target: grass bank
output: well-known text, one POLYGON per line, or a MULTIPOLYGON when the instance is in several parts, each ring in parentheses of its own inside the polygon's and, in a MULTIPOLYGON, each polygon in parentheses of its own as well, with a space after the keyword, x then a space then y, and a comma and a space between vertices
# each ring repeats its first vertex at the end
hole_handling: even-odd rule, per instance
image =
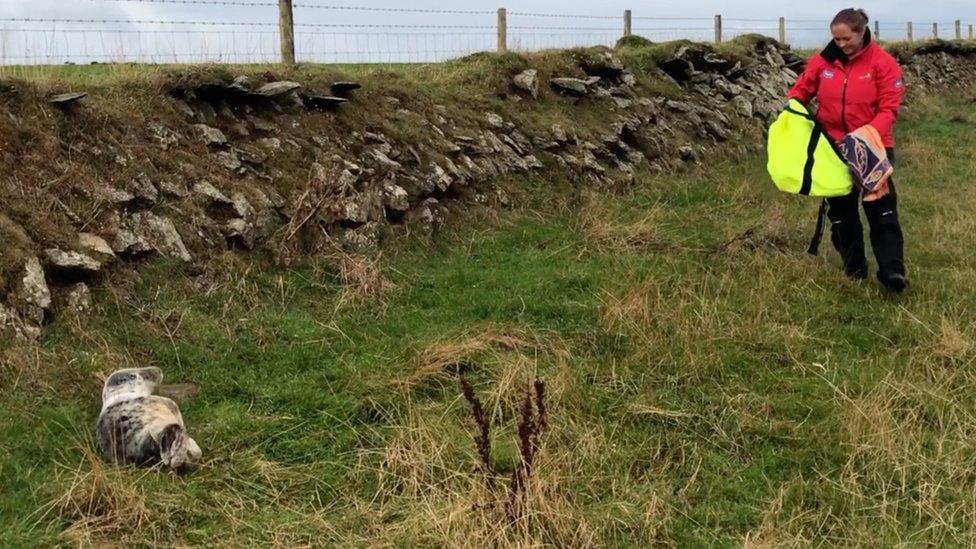
POLYGON ((634 190, 614 195, 579 192, 558 181, 521 181, 511 186, 519 207, 491 217, 458 220, 432 244, 408 239, 391 243, 379 258, 321 261, 301 268, 278 267, 254 255, 227 254, 203 277, 178 276, 179 266, 157 261, 135 275, 120 275, 98 292, 93 316, 59 319, 37 348, 15 345, 0 353, 0 545, 100 544, 357 545, 797 545, 823 541, 847 545, 911 543, 966 545, 976 542, 976 372, 976 323, 974 197, 965 186, 976 177, 976 105, 959 96, 916 100, 899 126, 898 180, 912 289, 903 297, 889 297, 875 283, 847 281, 830 251, 817 258, 803 254, 817 204, 784 196, 770 186, 759 157, 728 161, 685 175, 642 175, 634 190), (159 365, 171 381, 197 383, 201 394, 182 405, 183 416, 206 456, 200 470, 187 476, 105 466, 95 453, 92 431, 99 407, 100 376, 122 366, 159 365), (488 463, 479 456, 470 395, 480 403, 488 433, 488 463), (530 474, 522 466, 527 452, 534 458, 530 474), (471 390, 466 399, 457 371, 471 390))

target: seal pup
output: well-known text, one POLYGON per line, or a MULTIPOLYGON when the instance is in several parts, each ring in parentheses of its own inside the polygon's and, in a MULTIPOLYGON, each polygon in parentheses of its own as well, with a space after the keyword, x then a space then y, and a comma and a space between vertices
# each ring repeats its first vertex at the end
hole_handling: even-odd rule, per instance
POLYGON ((102 396, 103 402, 96 429, 98 443, 103 454, 114 463, 141 465, 153 465, 159 462, 175 471, 194 465, 201 457, 202 453, 196 442, 186 434, 185 426, 177 404, 172 400, 157 394, 163 379, 163 373, 158 367, 117 370, 105 380, 102 396))

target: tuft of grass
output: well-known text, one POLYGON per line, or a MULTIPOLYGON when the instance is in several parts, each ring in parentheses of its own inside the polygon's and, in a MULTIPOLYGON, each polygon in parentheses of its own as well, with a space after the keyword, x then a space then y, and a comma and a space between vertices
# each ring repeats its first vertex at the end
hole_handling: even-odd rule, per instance
POLYGON ((625 252, 639 250, 649 251, 663 247, 666 241, 662 233, 661 221, 664 211, 658 206, 640 212, 641 218, 634 221, 624 220, 609 207, 607 197, 591 192, 584 195, 580 213, 579 227, 589 248, 599 253, 625 252))

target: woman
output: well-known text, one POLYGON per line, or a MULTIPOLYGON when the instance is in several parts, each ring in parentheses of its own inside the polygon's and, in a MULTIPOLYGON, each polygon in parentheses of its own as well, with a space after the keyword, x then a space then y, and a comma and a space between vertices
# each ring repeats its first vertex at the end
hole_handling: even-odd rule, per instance
MULTIPOLYGON (((833 142, 840 143, 846 134, 868 124, 874 127, 881 136, 889 159, 894 162, 893 126, 896 120, 904 90, 901 68, 893 57, 871 40, 867 14, 861 9, 844 9, 836 15, 829 27, 834 39, 820 53, 813 56, 788 95, 807 105, 815 97, 819 105, 815 117, 833 142)), ((908 285, 903 260, 903 237, 898 219, 896 194, 893 181, 889 181, 888 192, 879 198, 862 202, 870 229, 870 239, 878 266, 877 278, 887 288, 896 292, 902 292, 908 285)), ((827 199, 832 241, 842 258, 845 271, 850 277, 865 279, 868 271, 858 205, 862 191, 856 187, 848 196, 827 199)))

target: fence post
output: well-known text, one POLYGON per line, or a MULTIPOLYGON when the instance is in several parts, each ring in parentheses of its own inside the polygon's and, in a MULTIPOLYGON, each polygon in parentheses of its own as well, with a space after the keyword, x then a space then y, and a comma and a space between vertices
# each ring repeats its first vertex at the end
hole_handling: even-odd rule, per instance
POLYGON ((786 44, 786 35, 785 18, 780 16, 779 21, 779 40, 781 44, 786 44))
POLYGON ((912 22, 907 22, 907 38, 908 42, 913 42, 913 26, 912 22))
POLYGON ((497 14, 497 52, 501 54, 507 53, 507 12, 506 8, 499 8, 497 14))
POLYGON ((961 25, 961 21, 957 19, 956 21, 955 19, 955 39, 957 40, 961 40, 962 38, 961 25))
POLYGON ((938 23, 933 23, 932 28, 933 38, 938 39, 938 23))
POLYGON ((624 25, 623 36, 626 37, 631 36, 632 32, 632 11, 628 9, 624 11, 624 25))
POLYGON ((719 45, 722 41, 722 20, 721 15, 715 15, 715 43, 719 45))
POLYGON ((292 0, 279 0, 279 27, 281 55, 281 62, 287 65, 291 65, 295 63, 294 28, 292 4, 292 0))
POLYGON ((874 23, 874 39, 876 40, 880 40, 880 26, 879 21, 875 20, 874 23))
POLYGON ((974 38, 974 25, 969 23, 968 28, 969 32, 968 33, 969 40, 973 40, 974 38))

